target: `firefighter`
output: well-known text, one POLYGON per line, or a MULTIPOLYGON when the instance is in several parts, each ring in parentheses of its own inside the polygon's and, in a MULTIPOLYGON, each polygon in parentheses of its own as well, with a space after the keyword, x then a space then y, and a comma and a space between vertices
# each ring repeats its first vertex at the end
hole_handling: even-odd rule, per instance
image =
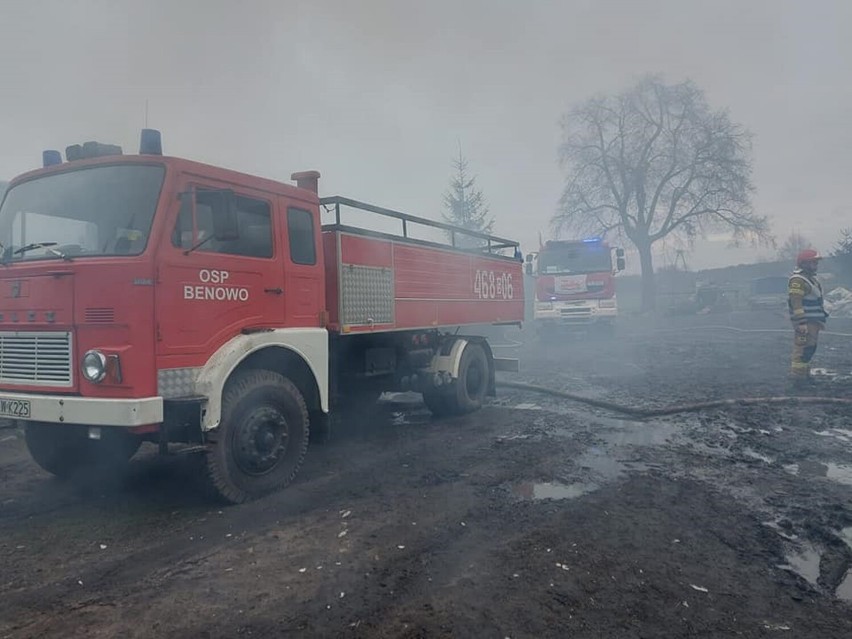
POLYGON ((795 329, 791 369, 791 378, 793 382, 799 384, 811 382, 810 371, 810 363, 816 351, 819 333, 825 326, 828 315, 825 311, 822 288, 816 276, 821 255, 813 249, 807 249, 800 252, 797 257, 797 267, 789 278, 788 289, 788 303, 791 320, 795 329))

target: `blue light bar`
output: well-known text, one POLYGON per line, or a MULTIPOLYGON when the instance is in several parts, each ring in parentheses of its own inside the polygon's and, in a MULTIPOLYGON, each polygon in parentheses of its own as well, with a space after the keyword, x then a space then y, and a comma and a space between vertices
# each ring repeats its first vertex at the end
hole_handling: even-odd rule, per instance
POLYGON ((162 143, 160 131, 152 129, 142 129, 140 141, 140 154, 155 155, 162 155, 162 143))
POLYGON ((44 150, 42 154, 43 160, 43 167, 47 167, 62 164, 62 158, 61 153, 57 150, 44 150))
POLYGON ((585 243, 598 243, 602 241, 602 238, 598 237, 593 237, 595 238, 589 238, 583 239, 584 244, 585 243))

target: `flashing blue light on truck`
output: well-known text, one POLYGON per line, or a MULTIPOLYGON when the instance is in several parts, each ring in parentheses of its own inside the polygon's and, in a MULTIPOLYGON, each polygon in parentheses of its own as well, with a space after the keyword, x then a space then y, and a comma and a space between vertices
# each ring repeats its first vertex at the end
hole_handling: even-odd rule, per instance
POLYGON ((163 155, 162 144, 162 139, 160 131, 146 128, 142 130, 140 138, 140 154, 147 155, 163 155))
POLYGON ((602 238, 598 237, 592 237, 594 238, 589 238, 583 239, 584 244, 585 243, 598 243, 602 242, 602 238))
POLYGON ((56 150, 44 150, 42 154, 43 162, 43 167, 47 167, 62 164, 62 157, 60 151, 56 150))

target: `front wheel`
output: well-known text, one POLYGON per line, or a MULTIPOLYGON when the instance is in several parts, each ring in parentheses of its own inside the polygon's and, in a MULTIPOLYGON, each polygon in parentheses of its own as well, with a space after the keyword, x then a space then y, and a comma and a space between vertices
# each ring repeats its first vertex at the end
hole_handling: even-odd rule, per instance
POLYGON ((211 444, 207 459, 209 477, 214 488, 223 499, 232 503, 243 503, 282 488, 289 484, 295 476, 305 456, 309 438, 309 415, 303 396, 292 382, 278 373, 262 370, 250 370, 238 374, 228 384, 223 398, 221 424, 208 437, 211 444))

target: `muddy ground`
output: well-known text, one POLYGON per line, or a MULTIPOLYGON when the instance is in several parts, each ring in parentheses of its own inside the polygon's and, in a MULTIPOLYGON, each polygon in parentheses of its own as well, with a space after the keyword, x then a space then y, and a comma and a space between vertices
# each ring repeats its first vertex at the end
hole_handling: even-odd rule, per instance
MULTIPOLYGON (((143 447, 123 481, 90 480, 68 486, 51 478, 30 462, 15 430, 0 430, 0 637, 682 637, 852 637, 852 419, 848 407, 783 406, 739 408, 640 421, 527 392, 503 391, 482 413, 460 419, 432 420, 418 404, 385 403, 372 414, 352 417, 327 445, 313 446, 298 480, 289 490, 245 506, 221 508, 210 503, 195 476, 198 460, 186 454, 162 459, 143 447)), ((501 354, 523 357, 521 379, 641 407, 717 398, 784 394, 790 336, 782 317, 741 314, 659 321, 624 321, 615 338, 574 337, 543 345, 530 334, 509 333, 496 339, 501 354), (781 332, 736 332, 713 325, 781 332)), ((852 337, 825 336, 817 357, 822 383, 810 393, 852 398, 852 337)), ((837 322, 831 329, 852 334, 852 322, 837 322)))

